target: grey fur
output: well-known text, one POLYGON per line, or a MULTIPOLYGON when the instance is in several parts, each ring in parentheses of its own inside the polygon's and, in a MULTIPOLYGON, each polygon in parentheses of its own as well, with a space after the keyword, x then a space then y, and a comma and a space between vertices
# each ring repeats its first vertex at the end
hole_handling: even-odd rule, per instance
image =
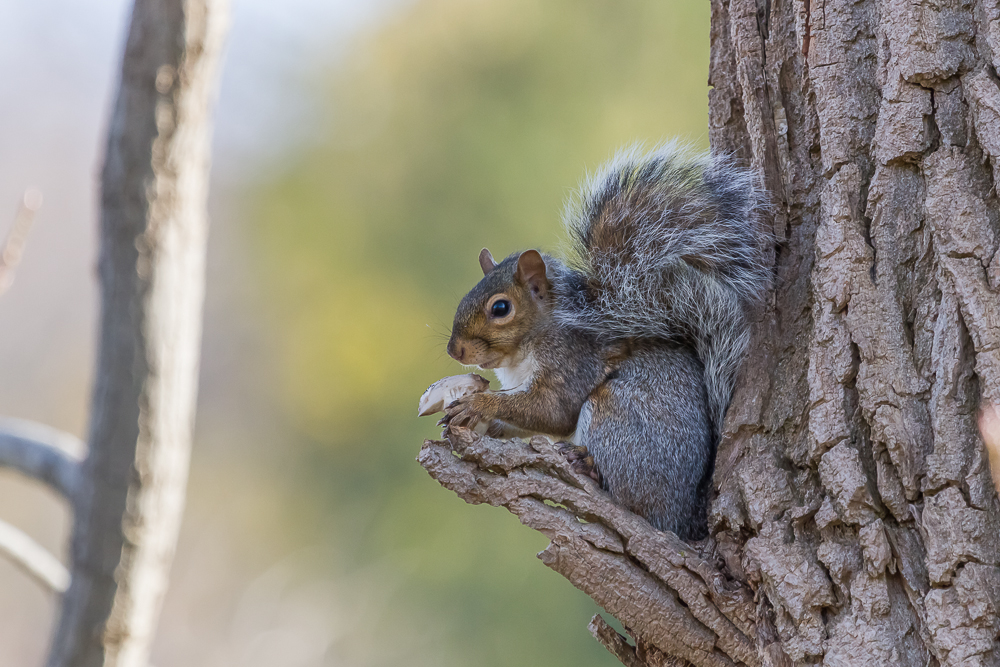
MULTIPOLYGON (((505 427, 565 437, 576 431, 578 445, 586 447, 606 489, 620 502, 662 530, 671 530, 684 539, 698 539, 706 534, 706 506, 718 440, 736 374, 749 341, 745 307, 763 294, 770 278, 765 255, 770 239, 760 221, 764 197, 753 174, 718 156, 692 157, 669 144, 644 155, 636 149, 621 154, 593 178, 566 218, 573 244, 569 262, 543 255, 548 286, 538 301, 518 277, 521 253, 515 253, 494 266, 459 303, 448 351, 459 359, 470 353, 523 359, 529 353, 536 370, 526 388, 475 395, 446 409, 445 423, 454 418, 460 426, 482 417, 501 433, 505 427), (516 326, 491 326, 483 313, 492 296, 502 292, 518 302, 516 326)), ((589 466, 584 452, 570 448, 575 461, 589 466)))
POLYGON ((579 444, 587 448, 601 474, 603 486, 619 502, 644 517, 657 529, 671 531, 685 539, 698 539, 705 535, 708 486, 714 465, 714 448, 701 365, 688 349, 655 346, 637 352, 622 364, 617 371, 603 383, 602 390, 586 402, 580 414, 577 433, 579 444))
POLYGON ((557 319, 570 327, 587 330, 603 339, 660 338, 691 343, 702 363, 713 425, 718 433, 731 397, 733 383, 749 340, 744 308, 763 295, 771 277, 764 253, 773 239, 759 221, 766 202, 755 173, 736 167, 729 157, 714 155, 692 156, 674 144, 666 144, 644 155, 637 147, 622 152, 590 180, 578 202, 567 211, 566 220, 572 243, 571 268, 586 277, 582 286, 558 280, 557 319), (595 248, 595 224, 624 233, 624 243, 595 248))
POLYGON ((572 242, 570 261, 549 264, 555 295, 554 319, 560 326, 589 334, 605 347, 626 339, 640 345, 594 392, 582 408, 577 429, 578 443, 588 449, 609 493, 658 528, 671 531, 688 540, 705 536, 707 502, 717 444, 737 373, 749 341, 746 307, 763 295, 771 278, 765 254, 772 239, 761 223, 765 196, 752 172, 736 167, 729 158, 709 155, 694 156, 669 143, 645 154, 635 148, 620 154, 591 179, 565 218, 572 242))

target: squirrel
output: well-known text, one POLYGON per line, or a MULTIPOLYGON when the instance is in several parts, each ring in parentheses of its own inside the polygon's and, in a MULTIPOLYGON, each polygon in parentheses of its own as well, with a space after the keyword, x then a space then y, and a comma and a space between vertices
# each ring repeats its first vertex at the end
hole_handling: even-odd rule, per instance
POLYGON ((559 447, 578 471, 591 475, 617 501, 656 527, 692 541, 707 536, 707 507, 716 450, 737 373, 749 341, 746 307, 763 297, 771 278, 766 249, 771 239, 761 221, 766 199, 754 172, 738 167, 729 156, 693 155, 669 143, 644 154, 638 147, 622 152, 588 181, 565 220, 571 239, 571 256, 566 262, 532 249, 511 255, 497 263, 486 248, 478 256, 484 277, 458 304, 447 352, 460 363, 494 371, 503 389, 467 395, 446 407, 442 425, 473 428, 487 423, 487 434, 500 438, 542 433, 562 440, 559 447))

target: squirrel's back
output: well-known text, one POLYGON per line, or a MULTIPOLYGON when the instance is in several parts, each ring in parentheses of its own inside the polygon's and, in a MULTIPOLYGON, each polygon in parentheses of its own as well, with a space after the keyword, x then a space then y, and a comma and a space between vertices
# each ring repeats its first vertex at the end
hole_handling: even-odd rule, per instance
POLYGON ((715 155, 695 156, 671 143, 644 153, 637 149, 625 150, 588 181, 576 205, 569 209, 566 220, 571 239, 570 267, 583 281, 557 281, 556 290, 562 288, 555 317, 567 326, 586 330, 604 339, 663 339, 691 345, 704 367, 710 413, 717 435, 731 395, 733 382, 748 341, 745 307, 762 296, 771 278, 766 252, 771 238, 760 219, 765 197, 754 173, 736 166, 731 158, 715 155))

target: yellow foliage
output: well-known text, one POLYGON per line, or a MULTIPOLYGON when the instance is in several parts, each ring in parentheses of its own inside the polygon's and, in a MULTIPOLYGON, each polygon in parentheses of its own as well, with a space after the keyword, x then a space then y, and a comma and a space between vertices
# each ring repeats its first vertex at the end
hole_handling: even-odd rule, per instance
MULTIPOLYGON (((413 335, 400 336, 400 331, 418 332, 423 325, 422 313, 412 305, 420 303, 420 294, 402 282, 390 282, 384 276, 341 275, 334 277, 335 284, 314 301, 314 307, 296 313, 295 319, 289 322, 285 347, 286 390, 282 398, 288 413, 302 429, 317 438, 332 430, 343 434, 354 425, 367 429, 357 416, 399 394, 399 386, 408 371, 420 364, 420 357, 426 350, 422 340, 413 335)), ((415 415, 416 398, 412 401, 415 415)))
POLYGON ((432 418, 416 419, 416 400, 431 381, 463 370, 443 352, 457 300, 479 279, 478 250, 487 245, 497 257, 528 247, 558 248, 562 206, 587 169, 595 168, 623 144, 676 137, 707 145, 708 4, 676 0, 428 0, 413 3, 349 49, 351 58, 321 77, 322 125, 313 142, 249 194, 246 207, 269 308, 268 320, 284 364, 275 386, 288 421, 308 447, 301 491, 312 499, 309 512, 343 517, 344 528, 331 539, 361 562, 378 559, 404 571, 411 602, 461 646, 422 648, 419 663, 433 653, 436 665, 463 664, 474 654, 478 665, 566 665, 611 664, 584 629, 593 604, 531 558, 542 540, 498 509, 468 507, 441 489, 412 461, 422 439, 437 434, 432 418))

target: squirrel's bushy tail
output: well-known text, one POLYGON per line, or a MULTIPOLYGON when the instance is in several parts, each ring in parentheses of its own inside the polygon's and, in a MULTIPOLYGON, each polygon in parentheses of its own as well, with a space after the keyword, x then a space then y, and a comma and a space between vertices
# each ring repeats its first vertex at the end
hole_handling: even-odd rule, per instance
POLYGON ((588 330, 604 338, 663 338, 690 342, 704 365, 712 421, 718 434, 731 396, 735 376, 750 337, 744 308, 764 294, 771 275, 765 256, 771 237, 760 220, 766 198, 753 173, 738 167, 727 157, 709 155, 695 156, 669 143, 648 153, 634 148, 618 155, 586 184, 580 200, 566 215, 572 243, 570 264, 587 283, 582 290, 578 284, 563 300, 557 316, 566 324, 588 330))

